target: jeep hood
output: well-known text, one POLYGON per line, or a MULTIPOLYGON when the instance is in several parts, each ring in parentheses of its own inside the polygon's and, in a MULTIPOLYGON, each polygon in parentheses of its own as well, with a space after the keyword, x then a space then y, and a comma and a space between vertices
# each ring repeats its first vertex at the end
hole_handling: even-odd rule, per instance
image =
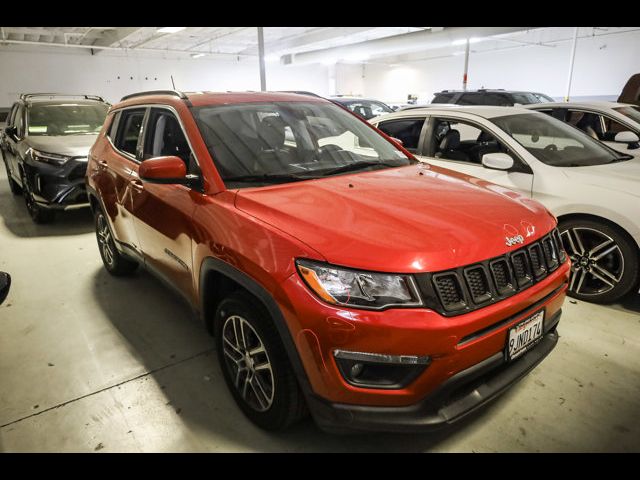
POLYGON ((521 244, 506 246, 506 236, 523 235, 525 245, 548 233, 555 225, 555 220, 542 205, 520 194, 480 179, 426 164, 405 167, 372 171, 265 187, 237 190, 235 203, 237 208, 295 237, 315 250, 328 262, 349 267, 388 272, 418 272, 443 270, 484 260, 518 248, 521 244))
POLYGON ((94 134, 67 135, 53 136, 31 136, 27 137, 26 142, 29 146, 44 153, 50 153, 74 157, 87 157, 90 147, 95 143, 98 133, 94 134))

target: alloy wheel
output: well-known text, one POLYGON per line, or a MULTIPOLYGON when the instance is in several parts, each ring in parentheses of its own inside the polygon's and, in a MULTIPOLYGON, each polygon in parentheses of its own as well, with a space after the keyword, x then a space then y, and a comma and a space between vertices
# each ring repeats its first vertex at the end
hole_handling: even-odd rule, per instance
POLYGON ((270 359, 262 340, 254 328, 242 317, 235 314, 227 318, 222 328, 223 351, 225 362, 225 366, 230 374, 235 388, 240 394, 247 405, 259 412, 267 411, 273 403, 275 390, 275 384, 270 359))
POLYGON ((114 245, 110 230, 106 220, 103 214, 99 214, 97 221, 97 230, 96 230, 99 246, 105 261, 109 266, 113 266, 114 262, 114 245))
POLYGON ((576 294, 587 296, 604 294, 615 288, 622 279, 624 274, 624 257, 620 248, 613 238, 598 230, 586 227, 573 227, 561 232, 564 246, 572 262, 569 291, 576 294))

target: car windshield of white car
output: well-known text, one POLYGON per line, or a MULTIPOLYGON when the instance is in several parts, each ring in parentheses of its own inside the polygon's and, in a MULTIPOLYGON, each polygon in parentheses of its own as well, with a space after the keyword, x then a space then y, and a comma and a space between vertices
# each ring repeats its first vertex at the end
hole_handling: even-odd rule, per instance
POLYGON ((640 123, 640 107, 636 106, 626 106, 624 107, 620 107, 614 108, 614 110, 629 118, 638 123, 640 123))
POLYGON ((561 167, 575 167, 601 165, 631 159, 632 156, 623 154, 612 149, 576 128, 561 121, 541 113, 536 113, 510 115, 492 118, 492 122, 502 129, 527 150, 532 155, 547 165, 561 167))
POLYGON ((267 103, 245 103, 217 106, 205 106, 193 108, 194 116, 218 171, 229 188, 247 187, 305 180, 353 172, 405 166, 416 162, 366 123, 332 103, 320 102, 271 102, 267 103))

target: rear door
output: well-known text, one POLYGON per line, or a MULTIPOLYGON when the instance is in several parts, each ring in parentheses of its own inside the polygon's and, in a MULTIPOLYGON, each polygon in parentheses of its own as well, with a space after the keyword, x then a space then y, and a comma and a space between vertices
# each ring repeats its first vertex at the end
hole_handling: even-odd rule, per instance
POLYGON ((457 171, 486 180, 519 192, 528 196, 532 196, 533 180, 533 173, 531 169, 508 145, 499 135, 491 131, 487 127, 476 122, 444 116, 428 117, 422 149, 422 159, 432 164, 457 171), (488 153, 499 153, 509 154, 514 160, 514 167, 508 171, 490 169, 482 166, 482 156, 488 153), (460 142, 451 149, 442 149, 444 137, 453 129, 459 133, 460 142))
MULTIPOLYGON (((192 249, 193 229, 192 219, 196 204, 202 193, 182 185, 156 184, 140 181, 137 168, 131 172, 130 181, 132 185, 132 208, 136 230, 147 264, 190 299, 194 296, 192 249)), ((200 175, 197 162, 178 117, 173 109, 159 106, 151 108, 145 124, 143 141, 140 148, 142 162, 160 156, 177 156, 185 162, 188 173, 200 175)))
POLYGON ((137 237, 133 220, 132 207, 132 189, 136 189, 131 183, 130 178, 133 171, 137 171, 139 161, 137 153, 141 135, 143 122, 148 109, 144 107, 133 107, 121 110, 116 113, 106 134, 108 142, 100 142, 103 148, 99 149, 94 149, 93 154, 96 158, 96 171, 90 172, 94 179, 96 187, 100 192, 102 198, 116 238, 120 243, 141 255, 140 243, 137 237))

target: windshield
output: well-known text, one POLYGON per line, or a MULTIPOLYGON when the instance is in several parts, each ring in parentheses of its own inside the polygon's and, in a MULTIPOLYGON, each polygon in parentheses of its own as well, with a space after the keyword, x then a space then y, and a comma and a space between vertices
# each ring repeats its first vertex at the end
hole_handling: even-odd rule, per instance
POLYGON ((99 132, 102 126, 108 110, 108 106, 104 104, 34 104, 29 107, 28 114, 28 136, 50 136, 84 134, 95 134, 99 132))
POLYGON ((629 118, 638 123, 640 123, 640 107, 636 106, 627 106, 623 107, 614 108, 614 110, 629 118))
POLYGON ((600 165, 633 158, 631 156, 622 154, 613 150, 570 125, 544 114, 536 112, 535 113, 511 115, 492 118, 492 122, 502 129, 512 137, 537 159, 550 166, 571 167, 600 165))
POLYGON ((542 94, 529 92, 520 92, 516 93, 512 93, 513 102, 524 105, 530 104, 550 102, 553 102, 553 99, 542 94))
POLYGON ((339 107, 331 103, 273 102, 197 107, 193 109, 196 121, 218 170, 228 188, 243 187, 304 180, 357 171, 403 166, 418 162, 410 158, 370 127, 339 107))
POLYGON ((368 120, 377 116, 393 112, 391 108, 380 102, 365 100, 360 100, 356 101, 342 101, 340 102, 353 112, 368 120))

